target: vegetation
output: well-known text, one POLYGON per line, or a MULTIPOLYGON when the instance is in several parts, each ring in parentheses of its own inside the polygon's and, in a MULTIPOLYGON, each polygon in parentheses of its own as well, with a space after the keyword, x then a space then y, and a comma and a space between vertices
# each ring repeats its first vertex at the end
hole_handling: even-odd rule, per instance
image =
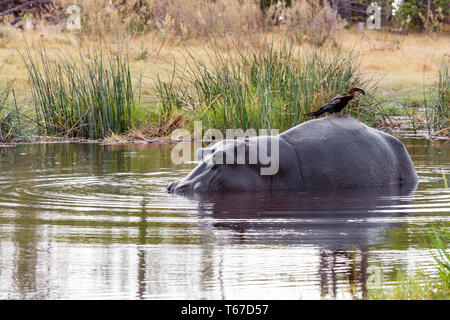
MULTIPOLYGON (((361 21, 357 11, 366 5, 362 0, 348 12, 347 1, 335 1, 332 8, 321 4, 319 0, 275 1, 206 0, 198 1, 161 0, 125 1, 62 0, 17 8, 23 1, 2 1, 0 17, 0 61, 15 80, 7 94, 3 94, 3 132, 9 132, 7 141, 24 139, 23 128, 28 128, 27 135, 98 138, 134 133, 147 137, 168 135, 177 126, 190 126, 194 120, 203 120, 204 127, 227 128, 276 128, 284 130, 306 120, 304 115, 337 94, 345 92, 352 86, 362 86, 370 96, 354 99, 344 111, 372 126, 391 125, 390 115, 408 115, 414 129, 426 129, 429 135, 446 135, 448 131, 448 37, 438 28, 427 29, 433 36, 394 34, 377 30, 349 29, 349 22, 361 21), (64 9, 73 4, 81 5, 81 30, 68 30, 66 24, 70 14, 64 9), (437 72, 437 64, 443 60, 436 87, 423 75, 437 72), (99 37, 109 46, 97 51, 99 37)), ((420 12, 431 23, 435 17, 444 30, 447 25, 438 15, 446 0, 436 2, 432 0, 430 8, 420 12)), ((399 9, 398 18, 416 0, 412 0, 399 9)))
MULTIPOLYGON (((338 51, 337 53, 313 51, 298 55, 287 42, 278 46, 268 44, 258 50, 247 50, 237 49, 231 54, 224 55, 217 49, 212 52, 207 62, 201 61, 190 55, 185 67, 176 66, 171 78, 168 82, 159 81, 156 87, 161 106, 163 118, 168 119, 174 110, 183 112, 197 120, 202 120, 204 126, 224 130, 228 128, 254 129, 275 128, 284 131, 306 120, 304 114, 314 110, 339 93, 346 92, 353 87, 365 87, 369 92, 370 84, 360 78, 358 71, 358 56, 352 53, 345 55, 338 51)), ((357 101, 345 111, 368 122, 373 120, 372 108, 377 109, 370 98, 363 101, 364 113, 357 101)))
POLYGON ((433 119, 437 119, 431 123, 435 130, 442 130, 443 127, 449 129, 450 125, 450 115, 449 111, 450 101, 450 81, 449 66, 448 62, 442 62, 441 67, 439 71, 437 89, 437 99, 436 103, 435 112, 433 119))
MULTIPOLYGON (((72 5, 78 5, 82 10, 82 37, 95 35, 100 36, 106 33, 156 33, 162 38, 175 40, 212 39, 218 36, 233 37, 246 37, 250 34, 272 31, 287 31, 300 42, 305 40, 320 45, 332 37, 332 30, 339 26, 349 27, 352 23, 365 22, 367 18, 366 10, 373 1, 367 0, 336 0, 329 3, 318 0, 251 0, 247 1, 233 0, 114 0, 108 1, 80 0, 36 0, 29 2, 18 0, 4 0, 0 6, 0 18, 6 20, 11 16, 14 24, 25 26, 30 16, 45 20, 55 25, 60 24, 71 15, 66 9, 72 5)), ((382 27, 397 32, 445 32, 450 12, 449 0, 404 0, 400 6, 393 0, 384 0, 377 2, 382 8, 382 27)))
POLYGON ((448 245, 450 238, 450 232, 443 230, 439 231, 435 230, 434 232, 429 232, 426 241, 429 247, 435 250, 436 254, 433 256, 436 263, 437 276, 430 276, 420 272, 414 275, 406 275, 402 272, 397 273, 396 280, 394 285, 388 285, 383 282, 383 276, 381 272, 376 276, 374 284, 368 284, 369 299, 380 300, 394 299, 397 300, 417 300, 421 299, 434 300, 446 300, 450 299, 450 254, 448 249, 448 245))
MULTIPOLYGON (((398 114, 399 110, 381 102, 375 95, 375 82, 366 75, 361 74, 361 60, 357 53, 339 48, 318 49, 314 47, 303 49, 294 45, 292 40, 278 40, 269 41, 257 47, 241 45, 238 41, 233 49, 223 50, 216 46, 200 59, 192 50, 186 59, 175 63, 170 70, 157 72, 155 80, 146 87, 152 100, 141 103, 144 72, 132 71, 129 55, 118 50, 79 49, 78 55, 74 56, 56 52, 49 53, 45 47, 34 49, 27 47, 22 58, 27 71, 34 111, 26 110, 28 121, 16 102, 12 103, 12 86, 4 88, 3 101, 8 100, 8 112, 4 111, 3 132, 7 131, 6 123, 15 123, 15 131, 26 123, 35 127, 37 135, 101 139, 137 131, 143 136, 161 135, 159 128, 167 127, 166 135, 178 125, 190 126, 195 120, 202 120, 204 128, 216 128, 222 130, 229 128, 253 129, 274 128, 283 131, 307 120, 304 114, 316 109, 335 95, 347 91, 352 87, 363 87, 370 95, 354 99, 343 112, 359 119, 369 125, 375 126, 386 122, 390 115, 398 114)), ((433 91, 426 92, 416 106, 409 107, 407 102, 401 103, 406 107, 400 113, 407 114, 414 129, 422 127, 427 129, 429 134, 447 134, 448 122, 449 89, 448 63, 444 61, 441 65, 433 91)), ((23 140, 23 135, 10 132, 4 140, 23 140)))
POLYGON ((9 109, 7 104, 10 94, 10 87, 11 86, 7 85, 0 88, 0 141, 3 142, 8 141, 11 137, 13 125, 14 115, 9 109))
POLYGON ((428 88, 423 88, 423 97, 416 99, 411 99, 403 104, 405 113, 408 116, 410 124, 414 131, 418 129, 425 129, 429 136, 436 135, 450 135, 449 104, 450 106, 450 86, 449 67, 448 62, 442 60, 437 76, 436 84, 428 88), (419 111, 421 106, 423 106, 423 111, 419 111))
MULTIPOLYGON (((424 31, 428 32, 435 31, 440 32, 444 31, 445 23, 446 19, 448 19, 450 12, 450 0, 436 0, 432 1, 418 0, 403 0, 401 5, 396 8, 396 13, 391 19, 391 26, 399 31, 424 31)), ((383 1, 388 5, 392 8, 393 1, 383 1)))
POLYGON ((431 101, 429 102, 424 97, 425 114, 428 134, 433 134, 441 130, 449 130, 450 128, 449 112, 450 100, 450 86, 449 67, 447 62, 442 62, 439 70, 437 83, 431 95, 431 101))
POLYGON ((23 57, 30 80, 39 128, 43 127, 45 135, 63 135, 71 137, 103 138, 111 134, 123 134, 132 128, 134 123, 135 110, 139 101, 139 93, 134 92, 127 56, 120 53, 110 53, 106 54, 95 50, 87 53, 79 52, 78 61, 71 57, 60 55, 55 59, 51 59, 44 48, 40 48, 39 57, 33 56, 29 49, 23 57))
POLYGON ((20 111, 15 99, 15 94, 12 88, 12 82, 0 85, 0 142, 8 142, 14 140, 28 140, 29 136, 28 131, 28 125, 25 121, 25 117, 20 111))

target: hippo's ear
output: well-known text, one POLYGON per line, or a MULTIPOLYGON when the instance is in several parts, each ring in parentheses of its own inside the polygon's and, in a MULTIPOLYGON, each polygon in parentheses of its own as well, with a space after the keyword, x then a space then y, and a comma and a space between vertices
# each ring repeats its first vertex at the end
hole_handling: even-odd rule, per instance
POLYGON ((202 161, 209 155, 213 154, 214 152, 214 148, 199 148, 196 154, 198 161, 202 161))
POLYGON ((202 148, 199 148, 196 153, 197 159, 198 161, 202 161, 204 157, 204 150, 206 149, 202 148))

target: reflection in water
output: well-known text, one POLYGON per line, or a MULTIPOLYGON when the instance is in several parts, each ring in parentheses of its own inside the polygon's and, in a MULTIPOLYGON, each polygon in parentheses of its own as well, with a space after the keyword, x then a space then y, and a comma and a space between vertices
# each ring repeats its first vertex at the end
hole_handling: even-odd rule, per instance
POLYGON ((186 175, 194 165, 175 166, 170 161, 171 144, 121 144, 115 145, 77 144, 24 145, 0 150, 0 298, 51 299, 66 298, 177 298, 181 299, 338 298, 364 297, 368 293, 365 284, 375 266, 381 268, 391 282, 395 269, 411 270, 431 264, 433 260, 421 241, 422 231, 449 223, 450 191, 444 187, 443 176, 450 174, 450 164, 447 145, 437 146, 414 140, 406 142, 421 179, 417 190, 390 188, 305 193, 251 194, 238 193, 201 195, 187 197, 165 193, 167 184, 186 175))
MULTIPOLYGON (((138 255, 138 275, 137 279, 138 285, 138 289, 137 296, 142 300, 145 296, 146 290, 145 279, 147 278, 146 274, 147 268, 146 259, 147 261, 147 256, 146 251, 143 247, 139 247, 137 257, 138 255)), ((139 244, 145 244, 145 241, 147 233, 147 228, 146 213, 145 208, 146 202, 145 197, 142 201, 142 211, 138 229, 139 229, 139 244)))
POLYGON ((380 242, 381 232, 396 225, 386 218, 404 216, 407 212, 392 210, 393 208, 411 205, 410 195, 416 186, 404 187, 391 186, 383 188, 371 188, 301 193, 237 193, 196 195, 191 198, 198 200, 200 217, 212 217, 212 226, 219 228, 226 228, 235 231, 237 238, 233 240, 238 243, 272 244, 274 243, 310 245, 333 249, 347 249, 353 246, 364 246, 380 242))
POLYGON ((331 297, 336 297, 336 274, 338 270, 345 273, 351 287, 359 286, 364 297, 368 294, 365 287, 367 279, 367 247, 372 244, 381 243, 388 229, 395 227, 399 223, 393 223, 390 218, 405 216, 405 211, 385 210, 400 207, 411 206, 411 195, 416 186, 389 186, 382 188, 370 188, 347 190, 334 190, 309 193, 248 193, 208 194, 191 196, 199 201, 199 215, 208 223, 203 228, 227 229, 233 231, 233 236, 227 238, 237 244, 251 243, 257 245, 306 245, 320 248, 320 260, 319 269, 321 292, 323 296, 328 295, 330 285, 332 289, 331 297), (356 254, 361 257, 357 262, 350 257, 356 254), (326 275, 331 274, 330 282, 326 275))
POLYGON ((367 290, 366 286, 367 280, 367 270, 368 266, 367 255, 367 247, 358 248, 358 252, 351 253, 344 250, 332 250, 328 252, 326 250, 322 250, 320 256, 320 264, 319 271, 321 282, 320 280, 321 297, 330 296, 333 298, 337 298, 337 273, 343 273, 343 277, 348 279, 349 289, 352 293, 352 298, 358 298, 354 291, 360 289, 363 298, 367 298, 367 290), (351 256, 360 253, 360 259, 356 260, 351 256))

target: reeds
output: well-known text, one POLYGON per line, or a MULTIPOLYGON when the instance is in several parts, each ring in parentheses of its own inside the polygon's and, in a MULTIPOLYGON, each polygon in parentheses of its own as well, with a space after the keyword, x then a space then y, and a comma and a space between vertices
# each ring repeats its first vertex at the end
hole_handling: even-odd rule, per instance
MULTIPOLYGON (((234 53, 226 55, 216 48, 209 56, 208 61, 201 61, 191 54, 185 68, 176 68, 169 82, 164 82, 158 79, 157 92, 162 112, 165 118, 174 110, 181 110, 197 119, 203 121, 203 126, 223 130, 230 128, 277 129, 281 131, 286 130, 306 120, 304 114, 315 110, 337 94, 346 93, 351 87, 361 87, 369 90, 368 85, 358 76, 358 57, 352 53, 343 55, 340 51, 320 53, 316 50, 301 54, 294 51, 288 41, 279 45, 269 44, 258 50, 246 49, 236 49, 234 53)), ((366 113, 358 104, 358 98, 345 112, 350 113, 359 118, 366 113)))
POLYGON ((14 115, 8 107, 8 102, 10 95, 11 90, 11 86, 9 84, 7 85, 0 86, 0 141, 3 142, 7 141, 11 138, 12 134, 13 127, 14 115))
POLYGON ((29 140, 30 136, 28 130, 29 124, 19 108, 15 97, 15 93, 12 87, 12 82, 8 82, 5 84, 0 84, 0 142, 21 141, 29 140))
POLYGON ((443 61, 440 67, 438 76, 437 89, 437 100, 436 105, 434 109, 433 116, 433 125, 435 130, 441 130, 450 127, 450 112, 449 114, 450 106, 450 81, 449 66, 448 62, 443 61))
POLYGON ((407 108, 404 105, 405 113, 407 116, 415 134, 419 125, 422 128, 426 129, 428 136, 433 136, 448 135, 450 128, 449 112, 450 100, 450 79, 448 62, 442 60, 437 75, 437 80, 435 84, 431 86, 423 88, 423 97, 420 101, 411 103, 411 108, 407 108), (420 104, 423 104, 423 109, 419 109, 420 104))
POLYGON ((23 57, 31 85, 37 120, 40 128, 44 130, 41 134, 52 135, 62 135, 70 137, 103 138, 111 134, 121 134, 133 127, 133 116, 139 99, 133 89, 129 64, 127 55, 120 53, 104 52, 96 50, 85 52, 80 51, 76 58, 66 56, 61 54, 52 59, 45 48, 40 48, 39 54, 33 55, 28 48, 23 57))
POLYGON ((450 232, 448 231, 433 230, 433 232, 429 232, 428 236, 429 242, 429 247, 436 249, 437 254, 433 256, 437 266, 439 278, 441 283, 445 285, 447 289, 447 293, 450 297, 450 251, 448 250, 448 246, 450 238, 450 232))

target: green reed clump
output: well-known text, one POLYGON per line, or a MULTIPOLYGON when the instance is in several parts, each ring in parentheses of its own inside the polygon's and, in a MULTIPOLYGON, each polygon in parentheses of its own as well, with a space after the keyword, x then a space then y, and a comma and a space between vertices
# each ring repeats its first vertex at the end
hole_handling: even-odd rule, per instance
POLYGON ((134 124, 133 118, 138 101, 137 96, 133 90, 128 57, 121 53, 104 52, 96 50, 85 53, 80 52, 77 58, 60 55, 52 59, 43 47, 37 56, 33 55, 29 49, 23 57, 28 73, 32 89, 34 103, 38 122, 46 135, 64 135, 72 137, 102 138, 113 133, 120 134, 129 130, 134 124))
POLYGON ((428 239, 429 247, 436 249, 437 254, 433 256, 437 266, 440 283, 445 286, 448 298, 450 298, 450 253, 448 249, 448 245, 450 241, 450 231, 441 231, 435 230, 432 232, 428 233, 428 239))
POLYGON ((25 122, 24 116, 18 106, 15 97, 14 91, 12 88, 12 82, 5 84, 0 84, 0 142, 19 141, 24 141, 29 140, 28 126, 25 122))
POLYGON ((9 106, 9 101, 11 90, 11 85, 0 86, 0 141, 3 142, 9 141, 12 137, 14 125, 13 126, 15 114, 14 113, 9 106))
MULTIPOLYGON (((445 131, 449 129, 450 125, 449 115, 450 97, 450 79, 448 62, 442 61, 438 72, 436 84, 423 90, 423 123, 426 128, 429 135, 438 135, 441 133, 445 134, 445 131)), ((410 122, 415 130, 416 123, 419 118, 416 111, 413 108, 410 113, 407 113, 410 119, 410 122)))
MULTIPOLYGON (((211 127, 223 130, 230 128, 254 129, 267 128, 286 130, 306 120, 304 114, 315 110, 337 94, 346 92, 353 87, 360 87, 369 90, 368 85, 358 75, 358 57, 352 53, 344 55, 339 51, 332 53, 320 53, 316 51, 301 55, 296 53, 288 43, 279 46, 267 45, 260 50, 249 50, 237 49, 230 55, 226 55, 217 50, 212 53, 207 61, 202 61, 191 55, 186 68, 177 70, 169 83, 158 80, 157 92, 164 117, 176 110, 186 110, 197 120, 202 119, 204 127, 211 127)), ((374 110, 369 98, 364 100, 368 108, 359 106, 357 98, 345 112, 369 121, 374 110)))
POLYGON ((442 62, 439 70, 437 88, 437 100, 436 105, 434 109, 433 116, 433 125, 435 130, 439 130, 450 127, 450 116, 449 112, 450 108, 450 81, 449 66, 448 62, 442 62))
POLYGON ((175 68, 169 81, 161 81, 159 74, 157 79, 155 89, 156 95, 160 103, 159 108, 159 112, 163 123, 160 123, 160 125, 168 121, 172 115, 175 110, 181 110, 190 104, 184 98, 188 96, 186 92, 186 88, 183 88, 181 84, 178 79, 175 79, 175 68))

